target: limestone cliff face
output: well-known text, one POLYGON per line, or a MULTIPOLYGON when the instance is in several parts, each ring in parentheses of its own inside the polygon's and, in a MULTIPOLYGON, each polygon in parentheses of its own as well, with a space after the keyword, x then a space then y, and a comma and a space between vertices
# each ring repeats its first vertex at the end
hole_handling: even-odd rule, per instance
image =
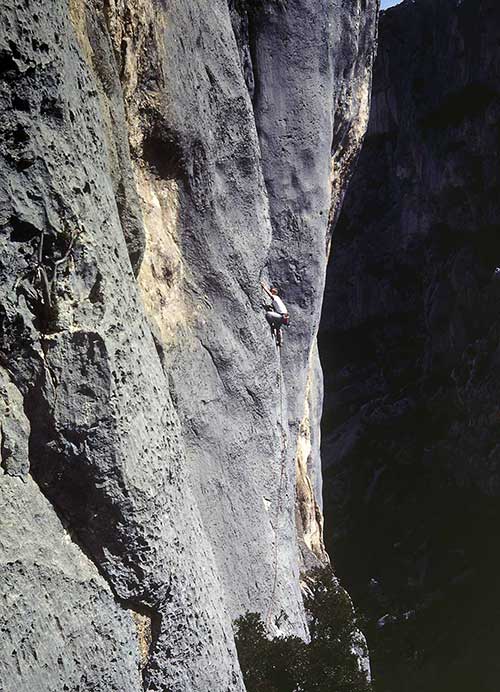
POLYGON ((326 522, 331 526, 336 565, 343 582, 374 623, 369 640, 375 674, 381 691, 498 689, 498 579, 497 529, 499 516, 499 283, 494 269, 500 264, 498 173, 500 110, 499 4, 485 1, 407 1, 382 15, 370 124, 365 144, 334 236, 320 342, 325 374, 324 477, 326 522))
POLYGON ((22 6, 5 1, 0 39, 0 151, 2 167, 0 221, 0 329, 2 499, 0 569, 7 608, 1 612, 0 679, 6 690, 140 690, 144 680, 149 690, 243 690, 231 629, 232 619, 248 610, 261 611, 271 631, 308 636, 299 585, 300 568, 327 559, 322 542, 319 454, 320 372, 315 342, 321 305, 331 215, 336 213, 366 122, 377 4, 360 0, 345 7, 309 0, 252 4, 179 0, 165 5, 154 0, 26 3, 22 6), (260 279, 279 283, 293 320, 280 361, 262 314, 260 279))

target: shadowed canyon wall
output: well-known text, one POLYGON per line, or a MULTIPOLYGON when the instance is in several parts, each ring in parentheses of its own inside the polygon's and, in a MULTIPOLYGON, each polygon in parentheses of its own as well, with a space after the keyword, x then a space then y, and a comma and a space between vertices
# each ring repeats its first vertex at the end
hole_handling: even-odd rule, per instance
POLYGON ((0 35, 0 337, 1 447, 0 586, 2 593, 0 663, 0 688, 23 692, 175 690, 243 690, 232 634, 232 620, 248 610, 261 612, 270 632, 308 637, 299 579, 302 569, 327 561, 322 536, 319 431, 321 376, 315 343, 321 308, 331 219, 337 212, 367 123, 378 6, 377 0, 336 3, 325 0, 246 3, 138 0, 15 2, 3 2, 0 35), (293 322, 280 359, 263 316, 260 280, 279 283, 293 322))
POLYGON ((499 283, 494 269, 500 264, 498 161, 500 150, 500 7, 490 0, 407 1, 381 15, 371 115, 367 137, 334 236, 319 344, 325 373, 325 403, 323 449, 326 524, 331 528, 327 543, 340 576, 369 620, 368 637, 377 689, 385 692, 497 690, 498 685, 499 593, 497 536, 500 517, 499 283))

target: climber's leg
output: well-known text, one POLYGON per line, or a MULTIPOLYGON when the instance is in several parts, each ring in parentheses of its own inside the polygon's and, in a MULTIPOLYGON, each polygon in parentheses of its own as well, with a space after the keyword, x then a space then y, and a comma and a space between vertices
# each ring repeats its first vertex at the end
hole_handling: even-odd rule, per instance
POLYGON ((281 322, 281 315, 274 311, 268 310, 265 315, 266 319, 270 326, 272 336, 277 342, 279 329, 281 322))

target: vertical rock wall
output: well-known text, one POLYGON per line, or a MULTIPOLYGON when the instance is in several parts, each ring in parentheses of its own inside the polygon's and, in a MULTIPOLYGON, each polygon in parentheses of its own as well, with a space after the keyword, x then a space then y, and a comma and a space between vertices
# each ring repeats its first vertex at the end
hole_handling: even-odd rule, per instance
MULTIPOLYGON (((304 2, 270 3, 264 11, 250 16, 249 39, 253 71, 253 105, 261 147, 263 172, 269 200, 273 234, 265 269, 266 276, 281 288, 292 315, 293 329, 283 351, 281 366, 287 397, 290 442, 288 468, 292 470, 294 457, 299 465, 299 513, 315 525, 313 529, 299 521, 299 534, 316 532, 313 554, 322 561, 326 557, 321 542, 320 494, 303 493, 305 483, 320 490, 320 472, 318 435, 321 410, 321 371, 315 346, 323 295, 325 271, 332 223, 348 182, 351 163, 357 155, 368 119, 371 69, 375 45, 376 3, 355 2, 339 7, 330 2, 304 2), (308 454, 308 479, 304 479, 303 446, 297 444, 308 428, 316 439, 308 454)), ((306 562, 312 558, 306 550, 306 562)))
MULTIPOLYGON (((25 651, 23 630, 10 628, 2 663, 2 684, 31 692, 38 669, 54 669, 40 689, 141 689, 140 665, 148 690, 242 690, 230 620, 248 610, 262 612, 272 630, 308 637, 299 585, 300 566, 325 557, 321 535, 318 417, 321 395, 315 340, 322 294, 330 212, 336 209, 347 180, 347 165, 359 146, 364 124, 375 29, 376 3, 356 2, 348 7, 302 2, 230 7, 224 2, 91 2, 4 3, 0 56, 0 152, 3 171, 0 214, 0 362, 2 370, 2 494, 13 518, 27 503, 37 515, 18 525, 10 518, 0 560, 7 590, 20 596, 37 573, 49 605, 33 620, 33 643, 57 616, 61 637, 57 646, 25 651), (280 281, 295 326, 286 337, 281 366, 263 318, 259 280, 280 281), (43 530, 43 559, 29 548, 19 557, 21 578, 12 573, 12 546, 43 530), (79 608, 87 608, 77 648, 70 643, 79 608), (101 638, 106 642, 83 679, 84 663, 101 638), (73 606, 61 619, 56 592, 73 606), (60 665, 57 652, 63 644, 74 656, 60 665), (299 467, 298 536, 296 524, 296 462, 299 467), (273 75, 286 70, 287 80, 281 86, 273 75), (45 585, 56 578, 57 592, 45 585)), ((31 590, 20 614, 36 611, 31 590)))

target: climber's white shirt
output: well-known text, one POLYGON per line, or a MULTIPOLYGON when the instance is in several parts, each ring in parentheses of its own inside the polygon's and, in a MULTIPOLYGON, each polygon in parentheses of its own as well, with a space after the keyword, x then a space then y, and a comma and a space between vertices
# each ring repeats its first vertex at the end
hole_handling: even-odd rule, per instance
POLYGON ((278 313, 282 315, 287 313, 287 309, 284 303, 279 296, 274 295, 273 297, 272 295, 272 302, 274 310, 278 313))

